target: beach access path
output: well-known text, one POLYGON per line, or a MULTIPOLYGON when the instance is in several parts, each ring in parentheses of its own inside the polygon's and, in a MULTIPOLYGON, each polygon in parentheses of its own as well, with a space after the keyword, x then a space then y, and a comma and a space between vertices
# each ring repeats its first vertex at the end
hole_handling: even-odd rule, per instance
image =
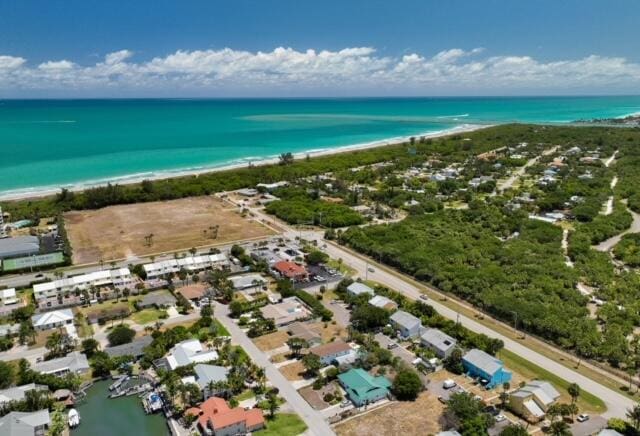
POLYGON ((268 379, 275 387, 279 389, 279 393, 307 425, 308 429, 305 434, 320 436, 326 436, 335 434, 329 425, 320 413, 312 408, 296 390, 291 382, 286 379, 269 359, 265 353, 259 350, 256 346, 237 325, 229 316, 229 311, 228 306, 216 303, 214 312, 215 316, 230 333, 232 338, 232 342, 241 346, 253 361, 257 365, 264 368, 268 379))

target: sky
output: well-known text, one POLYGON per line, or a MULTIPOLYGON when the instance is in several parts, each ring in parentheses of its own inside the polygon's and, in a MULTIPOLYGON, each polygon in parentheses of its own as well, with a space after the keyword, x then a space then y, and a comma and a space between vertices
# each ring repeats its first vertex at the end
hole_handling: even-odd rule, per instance
POLYGON ((0 0, 0 98, 91 97, 373 96, 637 94, 640 87, 640 2, 636 0, 445 0, 320 0, 174 0, 0 0))

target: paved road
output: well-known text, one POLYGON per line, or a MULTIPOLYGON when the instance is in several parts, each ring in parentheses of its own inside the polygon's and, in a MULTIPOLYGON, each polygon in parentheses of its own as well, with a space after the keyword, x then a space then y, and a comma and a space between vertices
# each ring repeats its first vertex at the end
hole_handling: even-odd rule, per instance
POLYGON ((14 360, 25 359, 34 364, 38 357, 43 357, 47 352, 46 348, 42 347, 35 348, 29 349, 24 346, 18 346, 6 351, 0 353, 0 361, 9 361, 14 360))
POLYGON ((223 305, 217 304, 215 310, 215 316, 229 331, 232 337, 232 341, 242 347, 256 364, 264 368, 268 379, 273 385, 279 389, 279 394, 288 402, 291 407, 305 422, 309 428, 307 434, 319 436, 331 435, 335 434, 331 428, 319 412, 314 410, 300 395, 294 388, 291 383, 287 380, 269 360, 265 354, 257 348, 254 344, 245 334, 228 316, 228 307, 223 305))
MULTIPOLYGON (((595 395, 604 401, 608 409, 603 416, 607 418, 616 417, 624 418, 627 409, 633 406, 634 402, 628 398, 572 370, 530 349, 518 342, 498 333, 470 318, 466 317, 434 300, 429 300, 429 304, 433 306, 441 315, 453 320, 458 319, 462 325, 477 333, 483 333, 491 337, 500 339, 505 343, 505 348, 570 382, 578 383, 583 389, 595 395)), ((375 264, 375 273, 368 272, 369 279, 377 282, 396 290, 413 299, 418 299, 422 293, 408 281, 387 271, 380 265, 375 264)), ((329 243, 324 251, 334 258, 342 258, 344 263, 353 268, 363 277, 366 273, 366 267, 375 263, 370 260, 368 262, 356 256, 342 247, 329 243)))
POLYGON ((630 210, 628 210, 631 214, 633 218, 632 224, 630 228, 617 235, 610 238, 606 240, 594 247, 597 251, 607 252, 611 250, 622 238, 625 235, 629 233, 636 233, 640 232, 640 214, 637 213, 630 210))
POLYGON ((559 147, 555 147, 544 151, 541 155, 531 159, 524 165, 516 170, 512 174, 508 179, 498 185, 497 190, 501 192, 511 188, 514 184, 525 172, 527 168, 533 165, 543 156, 545 156, 555 152, 559 147))

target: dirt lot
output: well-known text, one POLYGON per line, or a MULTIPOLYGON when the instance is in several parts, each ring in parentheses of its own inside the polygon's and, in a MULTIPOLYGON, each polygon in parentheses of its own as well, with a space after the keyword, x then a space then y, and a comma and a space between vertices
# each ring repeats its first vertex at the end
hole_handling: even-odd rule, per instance
POLYGON ((338 325, 331 322, 323 323, 325 322, 316 322, 318 323, 311 324, 310 328, 316 332, 321 335, 322 342, 325 343, 331 342, 331 340, 339 337, 346 340, 348 333, 346 329, 338 325))
POLYGON ((443 405, 433 396, 424 391, 415 402, 395 402, 387 406, 382 407, 363 414, 336 426, 335 430, 338 436, 356 436, 399 435, 403 434, 412 435, 428 435, 437 433, 442 429, 438 421, 443 411, 443 405))
POLYGON ((296 362, 283 366, 279 368, 280 372, 284 375, 287 380, 292 381, 302 380, 304 379, 303 375, 305 371, 305 368, 301 361, 296 361, 296 362))
POLYGON ((117 206, 90 211, 74 211, 65 214, 65 225, 73 250, 73 263, 79 264, 127 258, 134 256, 180 250, 186 250, 195 247, 226 243, 234 241, 268 236, 273 234, 272 230, 257 222, 240 216, 236 208, 214 197, 196 197, 164 202, 156 202, 117 206), (147 235, 153 235, 151 244, 147 244, 147 235), (217 238, 213 238, 217 225, 217 238))
POLYGON ((262 351, 267 351, 279 348, 286 344, 286 342, 289 338, 289 336, 285 330, 281 330, 253 339, 253 341, 258 348, 262 351))

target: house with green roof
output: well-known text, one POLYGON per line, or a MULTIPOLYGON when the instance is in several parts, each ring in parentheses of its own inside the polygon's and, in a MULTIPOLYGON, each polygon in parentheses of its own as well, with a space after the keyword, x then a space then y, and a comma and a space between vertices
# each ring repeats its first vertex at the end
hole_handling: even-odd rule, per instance
POLYGON ((388 396, 391 383, 386 377, 382 376, 373 377, 366 371, 360 368, 355 368, 338 375, 339 382, 347 393, 351 401, 358 407, 364 405, 373 403, 388 396))

